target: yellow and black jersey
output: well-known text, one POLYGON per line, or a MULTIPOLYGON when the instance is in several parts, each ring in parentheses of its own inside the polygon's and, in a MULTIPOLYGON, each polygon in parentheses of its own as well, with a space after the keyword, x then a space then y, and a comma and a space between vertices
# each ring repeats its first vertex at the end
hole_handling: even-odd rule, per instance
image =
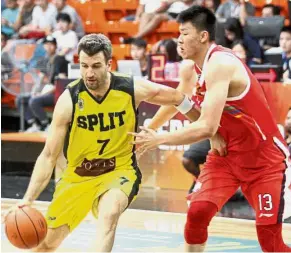
POLYGON ((115 73, 111 73, 111 81, 109 89, 101 100, 97 100, 88 90, 82 79, 76 80, 68 85, 73 104, 73 108, 72 121, 67 136, 64 147, 64 152, 68 162, 67 168, 64 173, 63 178, 72 181, 82 181, 108 172, 114 170, 123 169, 131 169, 138 170, 134 150, 134 146, 132 143, 134 139, 128 132, 135 132, 137 125, 137 111, 135 107, 134 94, 134 85, 133 78, 126 75, 115 73))

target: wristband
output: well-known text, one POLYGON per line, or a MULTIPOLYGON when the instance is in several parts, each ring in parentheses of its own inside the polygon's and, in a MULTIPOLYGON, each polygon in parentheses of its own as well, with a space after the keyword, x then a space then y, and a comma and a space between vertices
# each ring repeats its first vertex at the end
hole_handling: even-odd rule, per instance
POLYGON ((192 108, 194 104, 194 101, 193 101, 186 96, 184 96, 184 98, 180 105, 179 105, 175 107, 177 110, 183 114, 187 114, 192 108))

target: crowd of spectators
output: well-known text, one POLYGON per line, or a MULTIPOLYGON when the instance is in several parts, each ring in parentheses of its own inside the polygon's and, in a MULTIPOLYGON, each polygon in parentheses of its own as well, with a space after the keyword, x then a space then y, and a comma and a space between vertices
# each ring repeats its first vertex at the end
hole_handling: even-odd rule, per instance
MULTIPOLYGON (((1 80, 9 78, 15 65, 11 52, 14 45, 25 40, 38 44, 33 58, 37 58, 38 78, 30 94, 20 95, 17 100, 17 107, 24 106, 27 131, 45 131, 50 123, 43 108, 54 104, 53 97, 55 78, 66 78, 68 74, 68 64, 74 61, 78 41, 85 33, 82 21, 76 10, 64 0, 7 0, 2 8, 1 33, 1 69, 2 76, 1 80)), ((133 37, 120 37, 120 43, 131 44, 131 59, 139 61, 142 75, 147 78, 149 74, 148 54, 165 54, 166 64, 164 70, 164 79, 178 80, 179 67, 182 60, 177 51, 177 38, 170 38, 159 41, 154 45, 148 45, 145 37, 152 32, 164 21, 174 22, 180 12, 193 5, 204 5, 216 14, 218 21, 224 26, 219 35, 222 39, 220 44, 233 50, 238 57, 249 66, 267 63, 264 54, 273 49, 282 54, 283 80, 285 84, 291 83, 291 26, 283 26, 279 37, 257 38, 252 36, 246 29, 248 18, 255 15, 256 9, 250 2, 243 0, 227 0, 222 3, 218 0, 140 0, 136 13, 137 14, 123 17, 119 22, 139 22, 139 30, 133 37)), ((262 9, 261 16, 265 18, 281 15, 281 7, 271 4, 267 4, 262 9)))

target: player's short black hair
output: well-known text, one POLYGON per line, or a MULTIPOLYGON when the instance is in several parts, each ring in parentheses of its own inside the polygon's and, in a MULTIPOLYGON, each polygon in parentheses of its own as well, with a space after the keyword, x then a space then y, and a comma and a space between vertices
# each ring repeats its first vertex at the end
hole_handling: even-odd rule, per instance
POLYGON ((281 34, 282 32, 286 32, 290 34, 291 34, 291 25, 287 26, 284 26, 281 30, 281 34))
POLYGON ((59 13, 56 18, 57 22, 62 21, 66 22, 70 24, 71 22, 71 17, 66 13, 59 13))
POLYGON ((84 51, 87 55, 92 56, 100 52, 103 52, 106 62, 108 62, 112 57, 112 45, 109 39, 104 35, 99 33, 100 34, 89 34, 84 36, 80 41, 78 45, 78 53, 79 55, 81 51, 84 51))
POLYGON ((147 47, 147 42, 144 40, 140 38, 136 38, 138 39, 134 39, 131 44, 132 45, 134 45, 138 47, 146 49, 147 47))
POLYGON ((209 9, 202 6, 193 6, 183 11, 178 15, 177 19, 178 23, 182 23, 191 22, 192 24, 197 30, 201 31, 206 30, 209 34, 209 38, 210 42, 215 40, 215 36, 216 18, 214 13, 210 10, 209 9))
POLYGON ((281 7, 273 4, 267 4, 262 7, 264 8, 271 8, 274 16, 276 15, 280 15, 281 9, 281 7))

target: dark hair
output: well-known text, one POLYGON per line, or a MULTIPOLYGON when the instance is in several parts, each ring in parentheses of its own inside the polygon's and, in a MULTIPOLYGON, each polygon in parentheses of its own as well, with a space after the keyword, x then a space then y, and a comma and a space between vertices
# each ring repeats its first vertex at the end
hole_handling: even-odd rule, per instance
POLYGON ((284 32, 290 33, 291 35, 291 26, 289 25, 290 26, 285 26, 281 29, 281 33, 284 32))
POLYGON ((134 39, 131 44, 132 45, 134 45, 138 47, 146 49, 147 47, 147 42, 144 40, 140 38, 136 38, 138 39, 134 39))
POLYGON ((175 62, 180 61, 180 58, 177 52, 177 43, 172 39, 165 39, 167 40, 162 40, 158 48, 158 52, 160 51, 160 47, 163 46, 164 46, 167 52, 168 56, 167 61, 171 62, 175 62))
POLYGON ((244 34, 242 26, 239 20, 235 18, 228 18, 226 21, 225 25, 225 29, 229 31, 234 33, 235 35, 235 40, 238 40, 243 39, 244 34))
POLYGON ((100 52, 103 52, 106 62, 108 62, 112 57, 112 45, 109 39, 104 35, 99 33, 100 34, 89 34, 84 36, 80 41, 78 45, 78 53, 79 55, 81 51, 84 51, 87 55, 92 56, 100 52))
POLYGON ((265 8, 271 8, 274 16, 276 15, 280 15, 281 9, 281 7, 273 4, 267 4, 263 6, 263 10, 265 8))
POLYGON ((70 24, 71 22, 71 17, 66 13, 59 13, 56 18, 57 22, 62 21, 66 22, 70 24))
POLYGON ((179 23, 183 23, 190 22, 198 31, 202 31, 205 30, 209 33, 209 41, 214 41, 215 39, 215 28, 216 18, 214 13, 210 10, 205 7, 201 6, 195 6, 195 5, 183 11, 178 15, 177 20, 179 23))

